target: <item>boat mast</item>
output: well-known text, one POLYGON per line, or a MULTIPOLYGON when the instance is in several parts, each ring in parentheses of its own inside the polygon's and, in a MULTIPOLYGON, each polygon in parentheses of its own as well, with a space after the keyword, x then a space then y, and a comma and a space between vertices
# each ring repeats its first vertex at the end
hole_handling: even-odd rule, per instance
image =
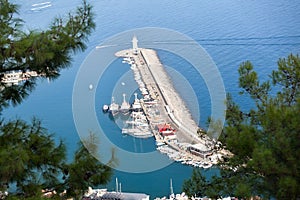
POLYGON ((116 177, 116 193, 118 193, 118 179, 116 177))
POLYGON ((112 97, 112 102, 110 103, 114 103, 115 99, 114 101, 114 97, 112 97))
POLYGON ((174 196, 173 186, 172 183, 172 179, 170 179, 170 190, 171 196, 174 196))
POLYGON ((123 102, 125 105, 126 102, 126 98, 125 100, 126 95, 127 94, 123 93, 123 102))
POLYGON ((137 100, 137 93, 134 93, 135 99, 136 102, 137 100))

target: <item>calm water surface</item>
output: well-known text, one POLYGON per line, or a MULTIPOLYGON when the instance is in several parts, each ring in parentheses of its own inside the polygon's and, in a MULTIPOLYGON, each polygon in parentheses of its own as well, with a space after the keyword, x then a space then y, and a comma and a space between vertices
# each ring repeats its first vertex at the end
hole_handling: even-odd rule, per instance
MULTIPOLYGON (((74 125, 72 113, 72 96, 73 84, 78 70, 85 57, 99 44, 107 38, 119 33, 130 29, 146 27, 155 27, 168 28, 183 33, 192 38, 205 48, 215 62, 222 75, 226 91, 232 93, 235 99, 246 109, 251 105, 246 98, 238 98, 238 76, 237 69, 241 62, 248 60, 252 61, 261 78, 266 79, 271 70, 275 69, 278 58, 285 57, 291 53, 299 53, 300 47, 300 2, 296 0, 279 0, 275 2, 270 0, 227 0, 219 1, 189 0, 175 1, 167 0, 163 1, 159 0, 144 1, 136 0, 91 0, 90 2, 95 8, 97 29, 90 37, 87 50, 74 56, 73 64, 71 68, 63 71, 61 77, 53 82, 42 81, 31 95, 23 104, 13 108, 6 109, 2 114, 6 119, 18 117, 29 121, 34 115, 41 119, 46 127, 52 132, 56 133, 57 138, 63 138, 66 142, 70 156, 75 149, 79 138, 74 125)), ((114 176, 119 178, 122 183, 123 191, 142 192, 152 195, 150 197, 169 195, 169 179, 172 178, 175 192, 180 192, 183 180, 190 177, 192 171, 191 167, 175 163, 158 171, 142 174, 133 174, 116 171, 114 176)), ((14 0, 21 5, 20 15, 26 22, 24 29, 44 29, 50 24, 53 17, 63 16, 80 4, 80 0, 49 0, 48 7, 37 9, 33 4, 44 3, 39 0, 14 0)), ((154 143, 153 139, 144 140, 120 136, 120 130, 115 124, 99 111, 97 116, 101 124, 105 124, 106 128, 111 135, 112 140, 123 148, 137 152, 152 151, 154 143)), ((188 75, 190 83, 196 91, 201 112, 200 126, 205 126, 205 122, 210 113, 210 99, 205 85, 201 79, 188 75)), ((185 61, 167 52, 160 51, 159 56, 163 63, 173 67, 185 74, 192 74, 192 68, 187 65, 185 61)), ((114 85, 116 80, 115 74, 120 71, 118 67, 121 62, 115 61, 107 78, 99 87, 114 85)), ((97 109, 101 108, 102 103, 108 101, 110 87, 104 87, 103 92, 97 91, 96 95, 97 109)), ((216 173, 215 169, 204 171, 208 178, 216 173)), ((114 180, 105 187, 114 190, 114 180)))

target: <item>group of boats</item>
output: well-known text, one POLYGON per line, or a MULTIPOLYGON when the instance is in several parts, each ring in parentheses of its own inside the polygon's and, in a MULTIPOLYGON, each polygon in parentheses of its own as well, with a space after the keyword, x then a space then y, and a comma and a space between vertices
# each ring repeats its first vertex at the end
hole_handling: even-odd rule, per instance
POLYGON ((122 62, 124 63, 128 63, 129 64, 131 69, 132 69, 134 74, 134 78, 139 87, 139 89, 141 93, 144 97, 146 99, 150 99, 149 93, 146 87, 144 82, 142 80, 141 75, 133 58, 131 57, 124 57, 122 62))
MULTIPOLYGON (((137 93, 135 93, 135 99, 131 107, 125 98, 126 96, 127 95, 123 94, 123 101, 121 105, 118 105, 115 101, 114 97, 112 97, 112 101, 110 105, 103 105, 103 110, 104 112, 108 111, 114 116, 120 113, 125 115, 129 114, 129 111, 132 110, 136 110, 140 111, 141 110, 141 106, 139 100, 138 98, 137 100, 137 93)), ((124 57, 122 63, 126 63, 130 65, 131 65, 131 69, 133 70, 134 74, 135 81, 138 83, 140 92, 144 97, 144 99, 149 100, 150 98, 148 91, 144 83, 141 78, 141 76, 138 69, 137 68, 134 59, 131 57, 124 57)))
POLYGON ((149 101, 150 97, 147 89, 144 83, 141 78, 141 75, 137 67, 133 58, 131 57, 124 57, 122 63, 129 64, 134 73, 134 78, 137 83, 139 87, 140 94, 144 97, 140 99, 137 98, 137 93, 134 94, 135 98, 132 104, 126 101, 126 96, 127 95, 123 94, 123 101, 121 105, 116 103, 114 97, 112 97, 111 105, 103 105, 103 112, 109 112, 113 116, 120 114, 129 116, 128 120, 125 121, 125 125, 122 129, 122 134, 128 134, 140 138, 145 138, 152 137, 153 135, 145 114, 142 108, 142 104, 145 101, 149 101))
POLYGON ((126 124, 124 128, 122 128, 122 134, 128 134, 138 138, 145 138, 152 137, 153 135, 153 134, 150 127, 145 115, 144 114, 143 112, 139 111, 137 112, 135 111, 131 113, 130 120, 125 121, 125 125, 126 124))
POLYGON ((142 105, 143 99, 138 99, 138 94, 134 93, 135 98, 132 104, 128 103, 126 100, 126 96, 127 95, 123 94, 123 101, 121 105, 119 105, 115 102, 114 97, 112 97, 112 101, 110 105, 103 105, 103 110, 104 112, 108 112, 113 116, 115 116, 121 114, 127 116, 129 116, 125 122, 125 124, 123 128, 122 129, 122 134, 126 134, 131 135, 135 137, 142 138, 146 138, 154 136, 149 126, 149 123, 142 109, 142 105))
POLYGON ((115 116, 120 113, 120 114, 127 115, 129 114, 131 108, 130 104, 126 101, 126 94, 123 94, 123 101, 121 105, 117 104, 115 101, 114 97, 112 97, 112 100, 110 105, 109 106, 107 105, 103 105, 102 111, 103 110, 104 112, 108 112, 110 113, 114 116, 115 116))
POLYGON ((207 145, 202 140, 198 143, 181 143, 189 141, 181 138, 176 138, 182 133, 175 129, 173 124, 168 121, 168 116, 173 114, 167 105, 162 105, 159 98, 157 98, 159 95, 157 86, 152 83, 151 75, 148 74, 147 66, 145 65, 146 61, 143 54, 139 55, 134 54, 124 51, 117 53, 118 57, 123 57, 123 63, 129 64, 133 72, 135 80, 139 87, 140 93, 143 97, 140 99, 137 98, 137 94, 135 93, 135 98, 131 106, 126 100, 126 95, 123 93, 123 101, 121 105, 117 105, 113 97, 110 105, 103 105, 103 111, 111 113, 114 116, 121 113, 121 114, 129 116, 123 121, 125 125, 122 129, 122 134, 128 134, 135 137, 144 138, 155 136, 155 140, 157 141, 157 150, 163 154, 165 154, 171 159, 180 163, 206 169, 216 165, 226 152, 222 154, 210 147, 213 145, 207 145), (168 112, 165 113, 165 108, 168 112))

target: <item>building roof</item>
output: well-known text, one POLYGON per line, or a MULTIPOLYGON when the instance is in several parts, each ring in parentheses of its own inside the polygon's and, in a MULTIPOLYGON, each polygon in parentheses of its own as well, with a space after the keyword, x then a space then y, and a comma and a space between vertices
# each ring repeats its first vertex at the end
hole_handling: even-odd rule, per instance
POLYGON ((208 147, 204 144, 202 143, 199 143, 189 146, 192 147, 195 149, 199 149, 199 150, 204 152, 209 151, 212 149, 208 147))
POLYGON ((158 124, 157 127, 159 131, 159 132, 166 131, 171 130, 169 131, 174 131, 176 130, 172 128, 170 124, 158 124))
POLYGON ((133 193, 117 192, 108 192, 104 194, 101 197, 101 199, 105 199, 118 200, 144 200, 149 199, 149 195, 148 195, 141 193, 133 193))

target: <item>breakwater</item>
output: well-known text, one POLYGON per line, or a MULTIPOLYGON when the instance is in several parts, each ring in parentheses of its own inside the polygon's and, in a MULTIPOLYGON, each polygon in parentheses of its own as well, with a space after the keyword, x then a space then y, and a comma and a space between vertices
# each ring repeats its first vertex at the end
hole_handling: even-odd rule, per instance
POLYGON ((143 96, 143 98, 139 100, 140 105, 149 125, 151 131, 156 139, 157 149, 162 153, 166 154, 173 160, 199 167, 208 168, 217 163, 224 156, 228 156, 230 153, 221 148, 221 143, 212 140, 205 134, 199 134, 199 130, 202 130, 193 119, 191 114, 185 103, 177 92, 173 85, 172 81, 165 70, 163 64, 161 63, 155 50, 142 48, 137 48, 137 45, 133 45, 133 48, 120 51, 115 54, 118 57, 123 57, 123 61, 130 64, 132 70, 136 81, 143 96))

